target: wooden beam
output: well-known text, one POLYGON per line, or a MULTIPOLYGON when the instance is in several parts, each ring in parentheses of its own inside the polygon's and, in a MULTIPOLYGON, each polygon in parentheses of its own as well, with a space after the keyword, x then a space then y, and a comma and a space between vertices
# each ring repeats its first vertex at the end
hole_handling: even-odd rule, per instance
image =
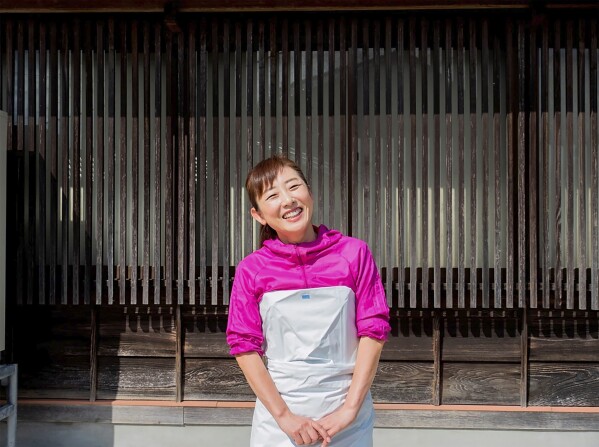
MULTIPOLYGON (((511 9, 516 8, 520 9, 543 6, 549 8, 597 8, 594 1, 582 0, 575 2, 560 0, 533 2, 525 0, 365 0, 237 0, 179 0, 175 12, 238 11, 299 11, 358 10, 390 10, 463 9, 511 9)), ((20 0, 22 1, 0 5, 0 12, 21 13, 59 13, 86 12, 95 13, 156 12, 171 11, 173 2, 169 0, 102 0, 82 2, 78 0, 20 0)))

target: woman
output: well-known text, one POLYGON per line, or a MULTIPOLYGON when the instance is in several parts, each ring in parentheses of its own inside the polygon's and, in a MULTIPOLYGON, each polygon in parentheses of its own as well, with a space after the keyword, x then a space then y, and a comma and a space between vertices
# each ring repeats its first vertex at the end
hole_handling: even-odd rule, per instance
POLYGON ((260 162, 248 175, 246 185, 252 206, 251 216, 261 224, 262 247, 242 260, 237 268, 230 301, 227 341, 257 399, 252 426, 250 446, 283 447, 321 442, 321 446, 365 447, 372 445, 374 412, 369 389, 375 374, 382 347, 389 331, 388 308, 380 277, 367 245, 362 241, 345 236, 324 226, 316 227, 312 225, 313 201, 310 189, 302 172, 291 160, 276 156, 260 162), (267 367, 261 358, 265 355, 267 367))

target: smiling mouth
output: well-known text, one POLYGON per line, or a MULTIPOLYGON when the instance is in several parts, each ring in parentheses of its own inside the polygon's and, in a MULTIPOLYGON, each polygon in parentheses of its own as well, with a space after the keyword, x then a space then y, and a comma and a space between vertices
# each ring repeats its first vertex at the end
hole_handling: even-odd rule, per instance
POLYGON ((282 216, 284 220, 285 219, 288 219, 296 217, 300 215, 303 211, 303 209, 298 207, 286 213, 282 216))

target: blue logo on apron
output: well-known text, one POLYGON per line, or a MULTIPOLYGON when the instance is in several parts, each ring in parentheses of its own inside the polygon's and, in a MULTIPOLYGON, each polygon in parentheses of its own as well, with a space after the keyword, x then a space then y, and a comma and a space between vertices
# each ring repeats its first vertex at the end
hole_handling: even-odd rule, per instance
POLYGON ((308 294, 303 294, 302 297, 303 300, 310 299, 310 295, 308 294))

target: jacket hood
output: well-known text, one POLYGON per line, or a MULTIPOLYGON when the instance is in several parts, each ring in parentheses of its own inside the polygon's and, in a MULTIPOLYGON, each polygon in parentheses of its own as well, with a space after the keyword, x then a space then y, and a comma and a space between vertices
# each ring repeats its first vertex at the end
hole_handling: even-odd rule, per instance
POLYGON ((296 244, 286 244, 282 242, 277 238, 264 241, 262 248, 268 250, 277 255, 286 257, 289 256, 295 256, 298 249, 306 255, 308 255, 322 251, 334 245, 342 238, 342 234, 336 230, 331 230, 321 224, 318 228, 314 227, 317 233, 317 237, 314 241, 296 244))

